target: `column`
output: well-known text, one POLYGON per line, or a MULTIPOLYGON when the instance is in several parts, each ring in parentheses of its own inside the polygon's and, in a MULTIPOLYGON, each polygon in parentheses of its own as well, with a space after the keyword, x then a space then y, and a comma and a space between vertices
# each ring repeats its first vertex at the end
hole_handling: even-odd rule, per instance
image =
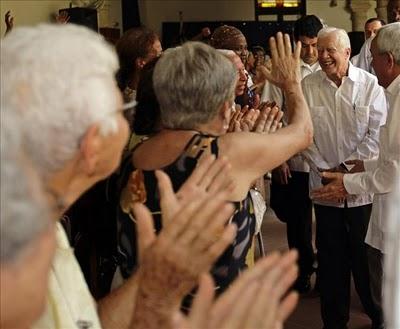
POLYGON ((352 29, 353 32, 357 31, 362 32, 364 31, 364 26, 365 22, 368 18, 367 13, 371 5, 369 0, 351 0, 350 6, 349 6, 351 11, 352 29))
POLYGON ((383 19, 387 24, 387 8, 388 0, 376 0, 377 3, 376 6, 375 10, 379 19, 383 19))

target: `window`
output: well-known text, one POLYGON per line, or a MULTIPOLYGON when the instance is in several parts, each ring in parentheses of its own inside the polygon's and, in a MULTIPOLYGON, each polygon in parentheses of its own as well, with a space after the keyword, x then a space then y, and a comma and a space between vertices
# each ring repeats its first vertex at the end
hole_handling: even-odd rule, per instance
POLYGON ((306 14, 306 0, 254 0, 255 6, 255 18, 257 22, 259 20, 259 16, 268 15, 277 15, 279 21, 283 21, 283 15, 294 15, 301 16, 306 14))

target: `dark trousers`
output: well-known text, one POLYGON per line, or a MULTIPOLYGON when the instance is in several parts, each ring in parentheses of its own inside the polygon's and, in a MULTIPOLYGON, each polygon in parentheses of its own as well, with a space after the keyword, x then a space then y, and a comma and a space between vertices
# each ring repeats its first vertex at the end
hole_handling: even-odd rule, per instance
POLYGON ((364 242, 369 222, 371 211, 371 204, 362 206, 350 208, 342 208, 314 205, 317 225, 316 241, 318 252, 318 264, 321 306, 321 314, 325 329, 346 329, 349 318, 350 298, 350 282, 352 273, 356 290, 366 313, 371 319, 374 325, 381 320, 379 311, 373 302, 371 294, 369 270, 367 256, 367 246, 364 242))
POLYGON ((271 198, 279 198, 277 205, 280 209, 273 208, 279 218, 287 224, 287 237, 289 248, 297 248, 299 255, 298 263, 300 272, 299 277, 305 277, 313 273, 314 253, 312 243, 312 204, 309 195, 309 173, 291 171, 292 176, 289 180, 289 185, 283 185, 273 182, 271 188, 271 198))
POLYGON ((370 277, 370 285, 371 289, 372 299, 376 307, 379 312, 380 317, 376 327, 378 328, 382 328, 384 323, 383 310, 383 294, 382 290, 383 286, 383 253, 379 250, 367 244, 367 253, 369 269, 370 277))

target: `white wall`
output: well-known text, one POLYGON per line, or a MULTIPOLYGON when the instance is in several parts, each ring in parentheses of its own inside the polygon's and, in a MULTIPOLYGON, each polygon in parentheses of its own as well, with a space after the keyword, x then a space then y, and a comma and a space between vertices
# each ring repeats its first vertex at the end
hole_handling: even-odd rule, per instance
MULTIPOLYGON (((160 34, 161 30, 162 22, 179 20, 178 12, 183 10, 184 20, 187 21, 246 20, 254 20, 254 0, 155 0, 139 0, 140 14, 142 23, 160 34)), ((324 19, 327 24, 343 28, 348 31, 351 31, 351 26, 350 13, 345 8, 346 4, 346 0, 338 0, 338 6, 333 8, 329 7, 330 0, 307 0, 307 14, 314 14, 324 19)), ((368 13, 368 17, 376 17, 375 10, 376 0, 365 0, 370 2, 371 7, 368 13)))
MULTIPOLYGON (((0 2, 1 36, 3 36, 5 31, 4 16, 7 11, 11 9, 12 16, 14 16, 14 26, 36 25, 42 22, 47 22, 51 21, 51 17, 60 9, 69 7, 70 0, 1 0, 0 2)), ((99 18, 99 26, 114 26, 116 22, 122 27, 121 0, 106 0, 106 4, 104 8, 107 12, 100 13, 99 18)))

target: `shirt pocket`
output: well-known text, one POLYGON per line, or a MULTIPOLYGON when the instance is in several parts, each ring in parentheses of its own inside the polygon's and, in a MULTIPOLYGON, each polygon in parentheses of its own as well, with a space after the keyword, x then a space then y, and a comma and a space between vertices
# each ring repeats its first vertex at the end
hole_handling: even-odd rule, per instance
POLYGON ((311 106, 310 109, 311 116, 314 126, 320 126, 324 121, 324 113, 326 113, 326 107, 324 106, 311 106))
POLYGON ((369 110, 370 110, 369 106, 356 106, 355 109, 355 121, 357 132, 358 137, 363 137, 367 133, 369 124, 369 110))
POLYGON ((324 140, 329 134, 328 129, 329 131, 328 115, 329 117, 328 109, 324 106, 311 106, 310 109, 311 116, 314 129, 314 141, 318 144, 324 140))

